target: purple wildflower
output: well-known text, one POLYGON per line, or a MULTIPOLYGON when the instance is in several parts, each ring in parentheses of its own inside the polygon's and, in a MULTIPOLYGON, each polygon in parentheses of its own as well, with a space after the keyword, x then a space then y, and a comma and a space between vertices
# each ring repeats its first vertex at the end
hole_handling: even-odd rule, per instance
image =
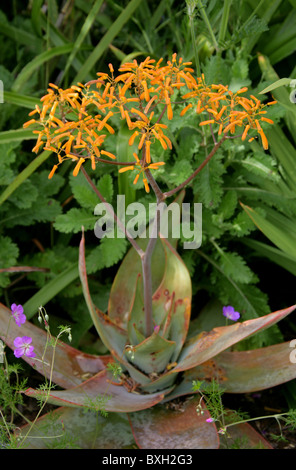
POLYGON ((24 324, 26 320, 26 317, 23 312, 24 311, 22 305, 16 305, 15 303, 11 305, 11 311, 17 325, 18 326, 20 327, 22 323, 23 324, 24 324))
POLYGON ((16 337, 14 341, 14 345, 16 348, 14 351, 14 356, 18 358, 24 355, 28 357, 35 357, 36 355, 34 351, 34 346, 31 345, 32 339, 33 338, 26 336, 22 336, 24 337, 16 337))
POLYGON ((233 306, 224 306, 223 309, 223 315, 227 318, 233 321, 237 321, 240 317, 240 313, 235 311, 233 306))
POLYGON ((210 423, 215 421, 213 417, 212 419, 211 417, 207 419, 206 418, 206 422, 209 422, 210 423))

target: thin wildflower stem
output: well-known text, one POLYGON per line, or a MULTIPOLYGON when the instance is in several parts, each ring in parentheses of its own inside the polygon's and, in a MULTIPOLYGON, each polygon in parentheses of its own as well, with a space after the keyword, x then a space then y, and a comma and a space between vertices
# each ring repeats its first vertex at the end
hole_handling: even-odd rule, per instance
POLYGON ((182 183, 177 187, 170 191, 163 193, 164 197, 166 198, 171 196, 182 189, 194 179, 198 173, 202 170, 215 154, 222 144, 226 138, 226 135, 223 135, 219 142, 215 145, 210 153, 198 168, 193 172, 191 176, 190 176, 182 183))
POLYGON ((106 209, 110 212, 115 221, 119 227, 125 234, 127 238, 132 245, 135 249, 141 258, 144 256, 144 252, 139 246, 137 243, 131 236, 113 210, 102 195, 98 189, 94 184, 83 166, 81 169, 86 179, 90 185, 101 201, 102 202, 106 205, 106 209))

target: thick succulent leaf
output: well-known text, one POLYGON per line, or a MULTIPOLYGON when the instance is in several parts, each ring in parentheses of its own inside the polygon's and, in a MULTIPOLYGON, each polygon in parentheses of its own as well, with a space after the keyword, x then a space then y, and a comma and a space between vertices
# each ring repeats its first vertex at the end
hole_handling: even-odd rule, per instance
POLYGON ((95 306, 92 301, 89 289, 86 270, 85 255, 85 243, 84 234, 83 232, 79 250, 79 272, 85 299, 87 305, 95 326, 99 334, 101 339, 105 345, 110 351, 113 356, 127 369, 134 380, 141 384, 149 383, 149 378, 135 368, 127 361, 123 358, 125 347, 127 344, 127 331, 125 330, 115 323, 106 315, 95 306))
POLYGON ((199 399, 194 398, 181 405, 181 409, 174 410, 164 406, 156 406, 152 409, 130 414, 130 419, 132 428, 136 442, 139 448, 146 449, 217 449, 219 446, 219 439, 215 425, 206 421, 210 416, 207 410, 203 408, 204 414, 197 414, 196 407, 199 403, 199 399))
POLYGON ((59 391, 53 390, 49 392, 29 388, 23 392, 28 396, 32 396, 36 398, 45 399, 50 403, 60 406, 79 407, 116 412, 128 412, 142 410, 153 406, 161 401, 170 390, 166 390, 160 393, 142 395, 138 393, 131 393, 123 384, 117 383, 112 381, 112 375, 104 370, 77 386, 71 389, 59 391))
POLYGON ((176 374, 172 374, 164 373, 157 378, 151 377, 151 379, 148 383, 141 386, 141 389, 143 392, 152 393, 163 390, 167 388, 172 386, 175 382, 178 375, 176 372, 176 374))
POLYGON ((90 293, 87 277, 85 257, 85 239, 83 231, 79 249, 79 273, 85 300, 94 324, 101 339, 109 350, 120 356, 121 355, 127 341, 127 332, 110 320, 110 318, 101 311, 93 304, 90 293))
POLYGON ((227 351, 223 352, 214 358, 204 363, 190 371, 190 375, 201 380, 209 380, 216 377, 227 393, 247 393, 267 389, 292 380, 296 378, 296 368, 294 363, 290 359, 290 355, 293 350, 290 346, 290 342, 283 343, 249 351, 227 351))
POLYGON ((285 383, 296 378, 296 368, 294 363, 290 359, 290 355, 293 350, 290 346, 290 342, 288 342, 257 349, 245 351, 225 351, 211 359, 198 366, 183 372, 181 381, 174 389, 171 393, 164 398, 164 402, 193 393, 192 388, 192 382, 195 380, 203 380, 207 382, 213 379, 217 380, 222 386, 226 393, 248 393, 266 389, 285 383))
POLYGON ((152 335, 125 353, 135 365, 146 374, 161 374, 169 363, 176 346, 175 342, 167 340, 161 337, 159 333, 155 332, 152 335))
POLYGON ((143 293, 142 277, 140 273, 137 277, 134 295, 131 309, 129 313, 129 317, 127 327, 129 343, 134 346, 143 341, 145 338, 144 334, 145 328, 144 306, 143 293))
POLYGON ((24 360, 31 365, 39 372, 49 378, 51 374, 51 367, 53 359, 54 365, 52 373, 52 381, 58 385, 64 388, 72 387, 79 384, 91 376, 105 369, 108 362, 113 362, 112 356, 99 356, 87 354, 72 347, 59 340, 54 350, 48 343, 48 339, 46 331, 38 327, 27 321, 21 327, 18 327, 12 317, 10 310, 2 304, 0 304, 0 339, 13 350, 14 346, 13 341, 18 336, 28 336, 32 338, 32 344, 38 358, 44 357, 43 363, 23 355, 24 360))
POLYGON ((296 305, 292 306, 258 318, 245 321, 222 327, 215 328, 209 332, 205 332, 190 339, 185 344, 179 359, 178 364, 170 373, 178 372, 195 367, 214 357, 231 346, 259 331, 271 326, 279 321, 295 310, 296 305))
POLYGON ((172 341, 176 342, 176 347, 171 360, 173 363, 177 359, 185 341, 187 334, 189 325, 191 310, 191 301, 192 291, 190 275, 186 266, 178 254, 165 239, 160 239, 162 240, 166 256, 166 267, 163 280, 153 297, 153 309, 158 311, 163 310, 160 319, 167 317, 159 332, 172 341))
MULTIPOLYGON (((125 257, 119 269, 115 278, 111 289, 108 310, 108 314, 113 321, 120 326, 126 329, 127 325, 128 316, 131 309, 134 291, 138 275, 142 273, 141 261, 137 252, 132 247, 125 257)), ((162 281, 165 265, 165 255, 162 242, 158 239, 153 252, 151 265, 152 275, 152 290, 154 293, 162 281)), ((164 211, 161 219, 160 234, 168 234, 167 240, 171 246, 176 247, 177 243, 177 239, 172 237, 172 229, 170 205, 164 211)), ((138 238, 136 241, 144 251, 148 242, 148 238, 138 238)), ((180 206, 184 198, 185 192, 182 190, 174 201, 180 206)))
POLYGON ((67 449, 71 448, 78 449, 130 449, 135 447, 135 442, 126 413, 108 413, 107 418, 100 415, 95 411, 78 408, 60 407, 50 413, 44 415, 35 422, 32 428, 29 424, 24 426, 17 432, 20 438, 24 437, 28 434, 22 445, 27 449, 67 449))

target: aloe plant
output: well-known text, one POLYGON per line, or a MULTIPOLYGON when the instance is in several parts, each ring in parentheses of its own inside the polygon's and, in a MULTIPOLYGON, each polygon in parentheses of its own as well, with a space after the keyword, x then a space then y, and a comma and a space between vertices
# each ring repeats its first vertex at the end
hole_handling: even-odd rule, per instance
MULTIPOLYGON (((86 419, 82 412, 84 408, 96 410, 95 402, 101 397, 107 396, 103 409, 111 413, 97 435, 96 446, 100 448, 118 448, 131 445, 134 438, 140 448, 219 448, 219 439, 215 425, 205 421, 210 416, 203 404, 203 414, 198 414, 199 399, 184 401, 184 408, 181 413, 166 407, 168 402, 177 398, 192 395, 192 381, 217 379, 227 393, 245 393, 268 388, 290 380, 296 377, 295 366, 289 360, 290 347, 288 343, 247 351, 232 351, 230 347, 253 334, 278 322, 294 310, 295 306, 255 319, 205 331, 196 330, 187 340, 190 319, 191 295, 191 281, 187 269, 171 243, 165 239, 159 238, 151 268, 159 275, 159 265, 164 266, 161 280, 153 295, 153 305, 154 319, 157 325, 151 336, 145 338, 143 334, 143 302, 140 285, 141 269, 136 251, 132 248, 126 256, 115 278, 110 297, 108 316, 99 310, 92 302, 88 286, 84 254, 84 236, 80 245, 79 268, 85 299, 100 337, 110 351, 109 355, 99 356, 87 354, 59 341, 55 351, 54 366, 51 370, 52 352, 50 348, 44 353, 47 337, 45 330, 27 322, 22 327, 22 334, 32 337, 37 356, 43 356, 43 363, 25 356, 25 360, 63 389, 46 392, 30 388, 23 392, 28 396, 45 399, 59 407, 56 412, 66 428, 78 433, 86 419), (121 365, 121 375, 115 380, 108 365, 113 363, 121 365), (109 441, 104 433, 105 423, 114 428, 115 441, 109 431, 109 441)), ((44 447, 46 441, 34 437, 44 435, 41 424, 48 418, 45 414, 30 431, 27 443, 32 448, 44 447)), ((87 415, 89 432, 77 442, 83 447, 90 447, 95 431, 95 415, 87 415)), ((269 445, 246 424, 240 432, 250 437, 251 442, 269 445)), ((19 332, 17 325, 11 324, 7 335, 2 337, 9 347, 13 348, 13 339, 19 332)), ((9 309, 1 305, 0 314, 0 328, 3 332, 11 315, 9 309)), ((21 434, 25 436, 30 426, 26 426, 21 434)), ((203 317, 210 310, 206 308, 203 317)))
MULTIPOLYGON (((120 227, 120 220, 92 181, 84 165, 89 159, 93 172, 98 164, 113 162, 103 159, 102 155, 115 160, 115 156, 104 148, 106 133, 114 134, 114 128, 107 122, 116 111, 127 124, 131 134, 129 145, 136 141, 142 154, 141 159, 134 152, 135 162, 122 161, 114 163, 123 167, 118 171, 137 170, 135 184, 141 174, 146 192, 152 188, 157 201, 150 238, 139 237, 135 240, 124 226, 123 231, 132 245, 117 273, 111 290, 107 315, 93 304, 88 283, 83 233, 79 251, 79 272, 85 300, 95 327, 101 340, 109 351, 109 355, 99 356, 84 353, 61 342, 55 342, 54 353, 48 346, 48 333, 28 322, 22 325, 22 334, 31 338, 37 358, 25 357, 26 361, 64 390, 36 390, 29 388, 23 393, 62 407, 59 411, 68 426, 82 426, 81 409, 104 410, 113 414, 111 422, 121 443, 102 439, 103 433, 99 432, 96 446, 121 447, 130 445, 127 418, 137 445, 141 448, 219 448, 219 439, 215 423, 207 422, 209 414, 199 397, 185 402, 183 417, 166 407, 166 403, 183 396, 192 395, 192 380, 218 380, 227 393, 243 393, 267 388, 296 378, 295 366, 289 361, 289 343, 248 351, 230 351, 231 347, 259 331, 275 324, 294 310, 294 306, 254 319, 206 330, 195 327, 191 319, 192 290, 191 279, 187 268, 177 252, 177 239, 172 232, 168 217, 164 217, 164 201, 179 192, 175 202, 181 206, 184 195, 183 190, 215 155, 226 139, 231 138, 237 129, 243 130, 239 138, 252 140, 259 133, 264 150, 268 148, 268 141, 259 121, 273 122, 265 115, 264 105, 254 96, 244 97, 246 86, 234 93, 225 86, 218 84, 206 84, 204 75, 195 79, 191 68, 174 54, 164 67, 148 57, 140 64, 135 60, 120 67, 121 74, 115 78, 113 67, 109 64, 110 74, 98 73, 98 79, 63 90, 52 84, 42 102, 42 110, 37 106, 30 116, 39 114, 39 121, 32 117, 24 126, 35 125, 38 136, 37 143, 33 150, 37 153, 42 147, 57 154, 58 159, 48 178, 52 178, 64 160, 75 160, 74 177, 81 171, 96 194, 120 227), (184 85, 188 92, 180 95, 187 105, 181 108, 181 116, 188 112, 208 117, 198 122, 201 127, 207 126, 215 144, 201 165, 181 184, 163 193, 150 171, 157 170, 166 162, 153 161, 152 145, 159 142, 164 149, 172 149, 172 142, 166 134, 167 125, 160 123, 165 113, 169 122, 174 118, 173 101, 184 85), (100 114, 92 115, 94 105, 100 114), (267 359, 272 353, 272 363, 267 364, 267 359), (91 85, 96 85, 98 90, 92 91, 91 85)), ((11 323, 11 312, 1 304, 0 309, 0 325, 1 337, 9 347, 14 348, 14 337, 19 334, 18 326, 11 323)), ((34 438, 34 432, 42 433, 38 426, 24 430, 32 447, 43 445, 40 440, 34 438)), ((80 445, 87 447, 95 436, 87 434, 81 438, 80 445)))

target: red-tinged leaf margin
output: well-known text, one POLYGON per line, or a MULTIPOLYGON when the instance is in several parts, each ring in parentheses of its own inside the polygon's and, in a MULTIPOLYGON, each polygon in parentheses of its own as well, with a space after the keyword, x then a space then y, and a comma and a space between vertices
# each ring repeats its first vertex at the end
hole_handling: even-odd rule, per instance
POLYGON ((46 400, 46 402, 59 406, 80 407, 95 409, 96 405, 100 406, 103 402, 103 409, 108 412, 132 412, 152 407, 163 400, 165 394, 170 392, 171 389, 165 390, 161 393, 145 394, 134 393, 128 390, 122 382, 115 383, 111 373, 104 370, 77 386, 67 390, 57 391, 53 390, 49 391, 36 390, 29 388, 24 391, 25 395, 46 400))

